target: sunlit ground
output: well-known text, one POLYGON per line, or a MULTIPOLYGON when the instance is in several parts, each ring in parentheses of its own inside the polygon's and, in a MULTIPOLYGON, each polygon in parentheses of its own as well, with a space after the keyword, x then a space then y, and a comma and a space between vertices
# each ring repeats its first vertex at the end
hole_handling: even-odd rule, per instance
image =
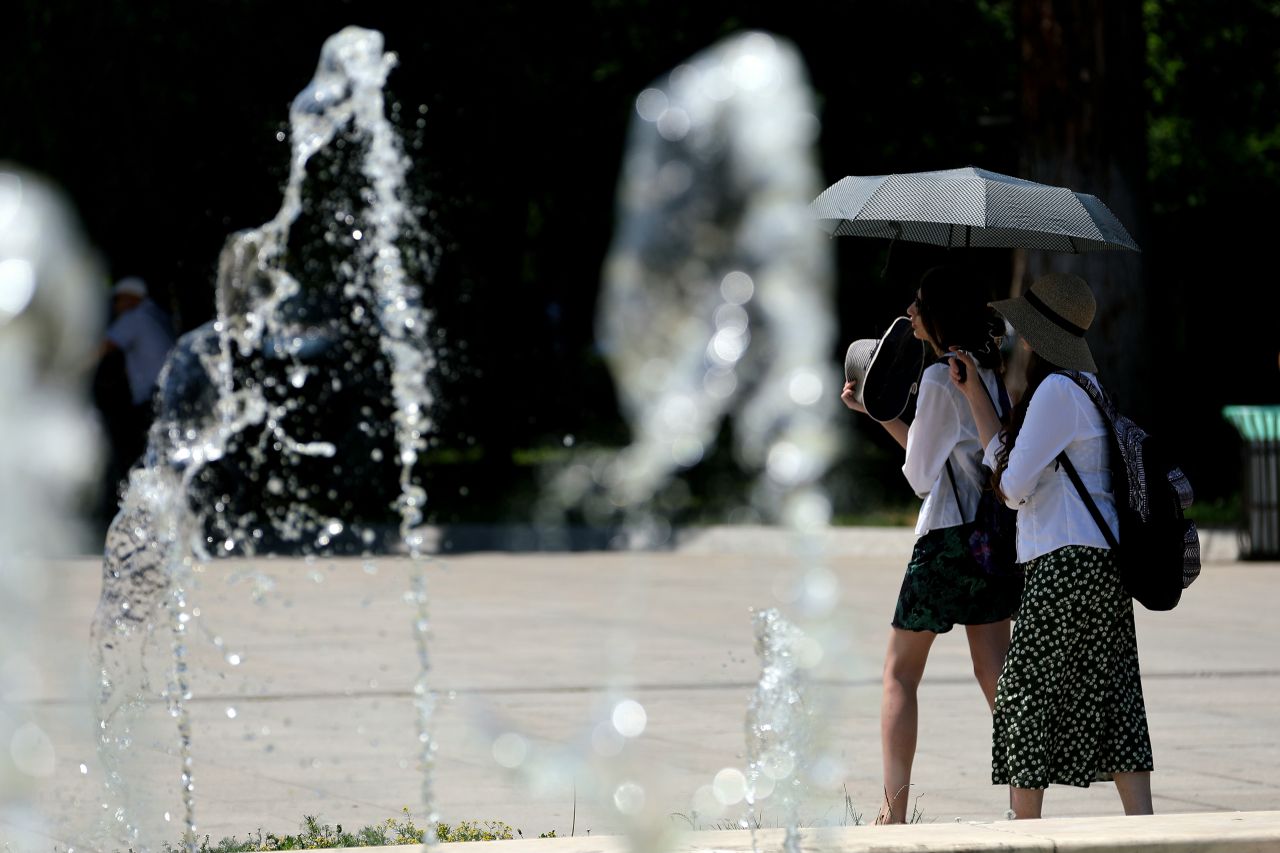
MULTIPOLYGON (((716 813, 704 790, 722 768, 745 766, 744 714, 760 669, 752 648, 749 608, 773 605, 776 581, 791 565, 776 535, 723 529, 718 542, 667 553, 471 554, 430 564, 432 681, 440 696, 435 732, 439 747, 434 785, 442 820, 504 820, 529 837, 543 832, 607 834, 621 831, 611 789, 601 798, 586 785, 587 771, 547 777, 537 790, 498 760, 528 770, 541 755, 592 757, 597 766, 620 768, 671 821, 712 829, 741 810, 716 813), (646 715, 642 734, 630 740, 596 729, 621 697, 639 702, 646 715)), ((225 561, 209 565, 190 597, 204 636, 191 646, 197 826, 215 838, 257 831, 295 831, 304 813, 353 827, 421 809, 411 689, 416 672, 407 562, 386 557, 367 566, 357 559, 225 561)), ((1139 641, 1157 770, 1154 781, 1157 811, 1262 810, 1280 806, 1280 725, 1272 712, 1280 696, 1280 671, 1273 660, 1280 629, 1255 602, 1272 599, 1276 564, 1210 563, 1177 610, 1159 615, 1138 610, 1139 641)), ((841 663, 839 680, 831 686, 833 744, 848 767, 844 789, 816 791, 801 816, 805 823, 840 823, 874 817, 879 791, 878 676, 882 647, 909 534, 871 530, 840 532, 831 564, 843 587, 843 617, 860 653, 841 663)), ((99 590, 98 561, 86 558, 55 567, 59 608, 42 621, 41 656, 47 674, 34 710, 53 739, 55 765, 40 794, 57 838, 68 842, 90 830, 101 812, 90 705, 76 697, 87 658, 87 629, 99 590)), ((936 644, 921 694, 921 729, 913 795, 925 821, 1002 818, 1006 793, 989 784, 989 718, 971 675, 963 635, 954 631, 936 644)), ((178 762, 156 746, 173 746, 173 723, 161 711, 134 745, 147 772, 133 787, 179 823, 178 762)), ((1099 784, 1088 790, 1052 789, 1045 817, 1119 813, 1113 787, 1099 784)), ((148 661, 161 674, 168 654, 163 636, 148 661)), ((763 824, 783 823, 764 800, 763 824)))

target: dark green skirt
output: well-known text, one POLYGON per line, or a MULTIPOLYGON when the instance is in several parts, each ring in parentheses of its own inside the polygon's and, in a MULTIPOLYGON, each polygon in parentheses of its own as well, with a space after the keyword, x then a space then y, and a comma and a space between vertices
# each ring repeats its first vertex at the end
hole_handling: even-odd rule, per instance
POLYGON ((971 524, 930 530, 917 540, 900 591, 892 624, 896 628, 915 631, 949 632, 955 624, 988 624, 1010 618, 1018 609, 1023 583, 1021 575, 995 576, 986 573, 973 559, 967 545, 971 524))
POLYGON ((1108 549, 1069 545, 1031 561, 1025 566, 1026 588, 1012 642, 998 685, 993 721, 993 783, 1033 789, 1059 784, 1086 787, 1093 781, 1109 781, 1115 772, 1152 771, 1153 761, 1140 679, 1132 601, 1121 585, 1117 568, 1108 549))

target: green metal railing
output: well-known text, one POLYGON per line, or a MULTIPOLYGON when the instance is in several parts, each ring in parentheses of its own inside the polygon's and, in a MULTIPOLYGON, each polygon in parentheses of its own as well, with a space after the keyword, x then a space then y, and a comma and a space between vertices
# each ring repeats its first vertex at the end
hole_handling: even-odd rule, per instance
POLYGON ((1272 559, 1280 557, 1280 405, 1265 406, 1228 406, 1223 409, 1223 416, 1236 427, 1243 439, 1244 476, 1243 505, 1246 518, 1246 528, 1240 556, 1251 559, 1272 559))

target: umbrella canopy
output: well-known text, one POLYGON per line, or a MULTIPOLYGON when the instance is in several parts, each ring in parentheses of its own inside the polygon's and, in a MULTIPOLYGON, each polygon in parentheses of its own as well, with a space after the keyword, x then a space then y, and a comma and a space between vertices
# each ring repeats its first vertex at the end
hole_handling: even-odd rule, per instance
POLYGON ((951 170, 844 178, 820 194, 810 206, 823 227, 834 236, 846 235, 898 239, 949 247, 1011 247, 1070 253, 1125 249, 1141 251, 1122 224, 1098 197, 971 167, 951 170))

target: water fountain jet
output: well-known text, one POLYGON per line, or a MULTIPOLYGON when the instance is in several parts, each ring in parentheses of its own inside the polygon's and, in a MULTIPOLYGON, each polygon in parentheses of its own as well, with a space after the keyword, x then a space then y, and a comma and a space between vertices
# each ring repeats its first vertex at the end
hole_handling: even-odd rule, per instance
POLYGON ((63 604, 56 574, 49 570, 52 560, 72 552, 88 538, 79 520, 99 463, 100 437, 85 397, 86 372, 103 329, 96 290, 103 279, 100 261, 89 247, 69 203, 47 180, 15 165, 0 163, 0 401, 0 483, 0 645, 0 788, 0 825, 6 826, 6 842, 24 850, 46 846, 47 815, 41 815, 34 801, 35 784, 54 774, 67 757, 55 754, 43 708, 26 703, 48 691, 72 690, 44 665, 37 629, 40 619, 63 604))
POLYGON ((190 597, 195 573, 211 558, 282 548, 322 554, 341 541, 365 549, 378 539, 373 527, 341 514, 369 504, 394 508, 399 539, 417 569, 410 591, 419 673, 415 689, 424 801, 429 814, 432 699, 428 681, 426 594, 418 533, 426 497, 413 472, 432 430, 430 315, 423 307, 420 287, 432 275, 431 242, 420 230, 405 187, 409 164, 384 113, 383 86, 396 61, 378 32, 351 27, 326 40, 314 79, 292 103, 290 175, 280 210, 268 224, 230 237, 219 262, 216 320, 184 336, 162 374, 158 417, 150 436, 144 464, 132 471, 122 505, 108 532, 101 598, 92 631, 101 674, 100 753, 106 770, 107 837, 137 847, 158 846, 175 822, 193 844, 196 804, 187 654, 202 615, 190 597), (177 727, 181 820, 137 800, 136 727, 156 728, 143 719, 163 699, 177 727), (143 664, 149 645, 169 637, 173 658, 162 689, 153 684, 143 664), (319 484, 336 474, 347 491, 371 482, 391 488, 358 499, 319 484))
MULTIPOLYGON (((606 263, 596 331, 633 439, 621 452, 572 466, 549 490, 560 506, 581 506, 589 518, 622 518, 623 541, 632 547, 662 547, 671 537, 671 518, 658 499, 680 475, 710 455, 722 425, 732 424, 734 452, 742 470, 755 478, 742 503, 790 530, 801 567, 800 587, 821 593, 799 596, 757 615, 757 645, 763 671, 748 717, 748 759, 743 796, 753 810, 772 781, 788 818, 788 853, 799 850, 798 813, 804 781, 818 769, 829 777, 834 760, 823 754, 818 726, 822 701, 811 680, 838 629, 822 620, 832 613, 839 593, 822 561, 820 538, 832 511, 820 481, 835 453, 834 413, 839 384, 829 364, 834 336, 831 248, 811 221, 807 206, 820 187, 812 150, 819 128, 802 61, 793 46, 764 32, 733 35, 678 67, 638 95, 618 193, 618 225, 606 263), (790 769, 781 774, 781 755, 790 769)), ((638 830, 632 836, 637 849, 655 849, 653 839, 638 830)))

